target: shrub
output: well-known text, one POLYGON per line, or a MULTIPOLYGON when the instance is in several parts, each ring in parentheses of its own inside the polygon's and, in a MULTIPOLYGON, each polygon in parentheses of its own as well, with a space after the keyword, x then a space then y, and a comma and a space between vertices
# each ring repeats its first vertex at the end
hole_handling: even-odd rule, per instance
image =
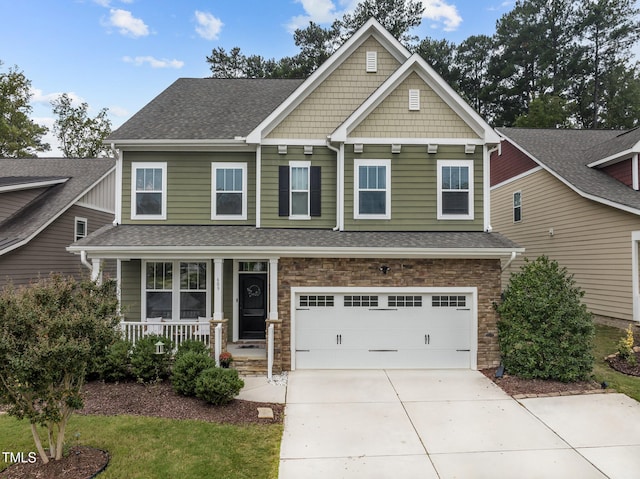
POLYGON ((100 379, 109 382, 116 382, 125 380, 131 377, 131 366, 130 357, 132 350, 132 342, 120 339, 109 347, 105 356, 98 364, 96 371, 100 379))
POLYGON ((188 352, 195 352, 201 354, 209 355, 209 351, 206 346, 202 341, 192 339, 188 339, 179 344, 174 360, 178 361, 179 357, 188 352))
POLYGON ((629 325, 626 331, 625 337, 621 338, 618 344, 618 351, 619 357, 627 362, 632 365, 636 365, 637 361, 635 353, 633 349, 634 339, 632 325, 629 325))
POLYGON ((208 355, 193 351, 187 351, 179 356, 175 361, 172 372, 171 379, 174 390, 179 393, 188 396, 196 396, 196 380, 202 371, 215 367, 215 360, 208 355))
POLYGON ((575 283, 572 276, 556 262, 543 256, 533 261, 526 260, 520 272, 512 275, 501 304, 495 307, 501 318, 498 323, 499 343, 505 369, 512 374, 525 378, 555 379, 566 382, 588 379, 595 361, 591 351, 594 329, 591 315, 581 300, 584 293, 575 283))
POLYGON ((196 396, 214 405, 221 405, 229 403, 240 391, 244 385, 244 381, 239 378, 237 370, 233 369, 213 368, 203 370, 196 380, 196 396))
POLYGON ((145 382, 153 382, 160 381, 169 377, 170 365, 173 343, 170 339, 157 335, 150 335, 138 340, 133 349, 131 356, 131 370, 133 375, 138 381, 145 382), (159 340, 164 343, 164 354, 156 354, 156 344, 159 340))

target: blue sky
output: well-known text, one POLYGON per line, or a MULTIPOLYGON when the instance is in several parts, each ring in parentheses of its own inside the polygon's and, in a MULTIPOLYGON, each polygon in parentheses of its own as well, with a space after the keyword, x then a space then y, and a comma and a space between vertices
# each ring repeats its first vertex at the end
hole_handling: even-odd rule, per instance
MULTIPOLYGON (((47 126, 54 124, 50 101, 65 92, 78 101, 88 102, 91 116, 106 107, 115 129, 179 77, 207 77, 210 73, 205 58, 214 48, 239 46, 245 54, 258 54, 268 58, 297 54, 292 34, 296 26, 305 26, 311 20, 326 26, 357 4, 358 0, 21 0, 0 0, 0 11, 4 20, 0 36, 0 59, 3 71, 16 64, 31 81, 34 95, 32 99, 34 120, 47 126)), ((422 0, 426 8, 422 25, 411 33, 421 37, 443 38, 458 43, 473 34, 493 34, 496 20, 513 7, 515 1, 491 0, 422 0)), ((45 139, 54 146, 55 141, 51 134, 45 139)), ((55 149, 46 155, 60 156, 55 149)))

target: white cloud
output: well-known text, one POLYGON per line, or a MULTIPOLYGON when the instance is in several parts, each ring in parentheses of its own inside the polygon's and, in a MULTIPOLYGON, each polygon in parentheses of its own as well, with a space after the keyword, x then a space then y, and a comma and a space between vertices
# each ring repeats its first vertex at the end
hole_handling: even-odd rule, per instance
MULTIPOLYGON (((301 4, 306 14, 293 17, 287 25, 287 29, 291 32, 293 32, 297 29, 306 27, 310 21, 321 24, 324 23, 329 23, 342 14, 336 10, 336 6, 332 0, 295 0, 296 2, 301 4)), ((345 5, 344 0, 340 4, 345 5)), ((353 2, 349 2, 350 6, 353 2)))
POLYGON ((134 57, 126 56, 122 58, 124 62, 133 64, 137 66, 140 66, 146 63, 153 68, 172 68, 179 69, 184 66, 184 62, 176 59, 171 60, 165 59, 157 59, 152 56, 140 56, 134 57))
MULTIPOLYGON (((32 88, 31 91, 32 96, 30 100, 32 103, 50 106, 51 101, 57 100, 63 93, 63 92, 44 93, 42 90, 36 88, 32 88)), ((85 101, 83 98, 73 92, 68 92, 67 95, 71 98, 72 104, 79 105, 85 101)))
POLYGON ((202 38, 209 40, 217 40, 224 23, 221 20, 210 13, 198 11, 195 11, 195 15, 197 24, 196 31, 202 38))
POLYGON ((120 33, 124 35, 135 37, 147 36, 149 33, 149 29, 143 20, 134 17, 130 11, 119 9, 111 9, 108 25, 118 28, 120 33))
POLYGON ((423 0, 423 4, 425 8, 423 14, 423 18, 431 20, 438 24, 443 23, 445 31, 452 31, 457 29, 462 22, 462 18, 459 14, 455 5, 449 4, 442 0, 423 0))

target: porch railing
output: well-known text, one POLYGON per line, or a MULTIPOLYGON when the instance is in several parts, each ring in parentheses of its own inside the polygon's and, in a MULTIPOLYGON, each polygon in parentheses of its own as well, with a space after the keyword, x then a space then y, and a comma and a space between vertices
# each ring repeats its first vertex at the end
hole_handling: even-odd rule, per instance
POLYGON ((131 341, 134 345, 140 339, 146 336, 153 335, 157 335, 173 340, 175 350, 184 341, 188 339, 200 341, 204 343, 209 349, 210 345, 210 325, 209 321, 167 321, 152 320, 143 322, 125 321, 120 323, 125 340, 131 341))

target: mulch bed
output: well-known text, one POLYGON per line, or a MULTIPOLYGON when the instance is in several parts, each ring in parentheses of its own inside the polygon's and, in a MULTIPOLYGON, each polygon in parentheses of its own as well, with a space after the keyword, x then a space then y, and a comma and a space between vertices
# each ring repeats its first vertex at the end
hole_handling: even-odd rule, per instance
POLYGON ((17 463, 0 472, 0 478, 5 479, 58 479, 62 478, 75 479, 90 479, 107 467, 109 461, 109 457, 108 453, 99 449, 82 446, 75 446, 69 449, 68 454, 58 461, 51 460, 45 465, 38 455, 36 463, 17 463))
POLYGON ((620 358, 617 353, 606 358, 607 363, 614 369, 621 373, 633 376, 640 376, 640 351, 635 351, 634 353, 636 357, 636 365, 629 364, 629 362, 620 358))
POLYGON ((495 375, 497 368, 486 369, 481 371, 484 375, 490 379, 508 394, 515 397, 532 397, 582 394, 603 389, 601 385, 594 381, 564 382, 551 380, 533 379, 523 379, 516 376, 505 374, 500 378, 496 378, 495 375))

